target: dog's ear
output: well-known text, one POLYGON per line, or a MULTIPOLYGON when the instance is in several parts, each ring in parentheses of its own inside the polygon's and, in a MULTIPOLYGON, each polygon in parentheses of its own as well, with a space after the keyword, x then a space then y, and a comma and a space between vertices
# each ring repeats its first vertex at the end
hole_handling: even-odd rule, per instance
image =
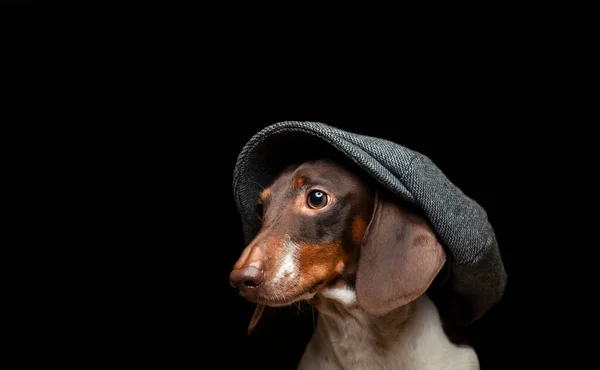
POLYGON ((405 210, 388 200, 376 197, 374 210, 361 247, 356 280, 356 295, 359 308, 366 313, 375 316, 381 316, 416 299, 426 291, 445 263, 446 254, 426 220, 412 212, 405 210))

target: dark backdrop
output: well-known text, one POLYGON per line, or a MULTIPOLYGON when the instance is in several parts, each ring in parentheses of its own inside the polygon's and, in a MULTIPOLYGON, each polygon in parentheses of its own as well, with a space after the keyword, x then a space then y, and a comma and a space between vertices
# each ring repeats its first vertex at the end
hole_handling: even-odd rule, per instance
POLYGON ((586 341, 562 334, 568 328, 586 328, 589 317, 580 314, 579 288, 583 279, 569 283, 570 270, 578 270, 594 243, 578 244, 555 241, 558 232, 593 234, 594 229, 568 228, 562 223, 577 213, 556 212, 555 205, 587 204, 596 192, 566 191, 558 181, 593 184, 593 165, 581 172, 574 169, 583 156, 564 162, 572 146, 593 151, 596 146, 582 143, 593 135, 577 130, 577 138, 566 134, 581 120, 566 100, 580 89, 560 84, 581 79, 579 61, 566 67, 562 62, 573 54, 556 46, 560 39, 571 45, 574 39, 530 23, 531 17, 520 15, 532 34, 520 31, 510 17, 491 23, 487 13, 473 19, 478 23, 437 25, 436 20, 409 25, 397 20, 381 21, 372 34, 362 19, 314 11, 311 17, 291 19, 292 12, 273 16, 267 8, 261 20, 238 8, 217 13, 205 10, 169 12, 161 6, 147 13, 137 7, 130 12, 110 6, 106 17, 100 9, 62 9, 50 14, 55 2, 33 12, 5 13, 8 41, 14 41, 16 51, 6 48, 7 61, 19 68, 6 68, 9 83, 3 107, 16 109, 14 114, 4 113, 6 123, 24 130, 23 143, 12 155, 31 155, 31 166, 22 166, 24 172, 37 175, 29 196, 47 207, 26 208, 51 229, 46 234, 27 224, 27 234, 41 234, 40 250, 60 261, 42 261, 51 270, 33 283, 43 294, 24 289, 22 294, 35 297, 31 315, 16 324, 32 323, 33 329, 20 332, 46 350, 28 349, 23 359, 39 359, 49 364, 74 362, 81 369, 99 365, 171 368, 234 368, 293 369, 314 327, 311 313, 283 312, 276 321, 252 338, 245 335, 252 308, 229 288, 228 273, 245 245, 231 187, 234 162, 244 143, 263 126, 285 120, 314 120, 364 134, 387 138, 428 155, 454 183, 485 208, 496 233, 509 278, 505 299, 467 332, 486 370, 552 363, 563 353, 571 363, 581 357, 563 349, 571 345, 579 355, 586 341), (541 167, 551 168, 547 177, 539 177, 541 167), (334 19, 347 21, 341 28, 333 24, 334 19), (576 264, 563 261, 575 255, 576 264), (69 214, 61 219, 55 210, 69 214))

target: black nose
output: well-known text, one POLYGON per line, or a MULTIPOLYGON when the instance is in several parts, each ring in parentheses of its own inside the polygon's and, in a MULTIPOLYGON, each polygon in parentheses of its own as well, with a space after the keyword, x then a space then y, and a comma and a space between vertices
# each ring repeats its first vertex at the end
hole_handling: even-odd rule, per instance
POLYGON ((248 266, 240 269, 236 269, 231 272, 230 277, 230 284, 239 291, 241 295, 246 295, 261 284, 264 278, 264 272, 256 267, 252 266, 248 266))

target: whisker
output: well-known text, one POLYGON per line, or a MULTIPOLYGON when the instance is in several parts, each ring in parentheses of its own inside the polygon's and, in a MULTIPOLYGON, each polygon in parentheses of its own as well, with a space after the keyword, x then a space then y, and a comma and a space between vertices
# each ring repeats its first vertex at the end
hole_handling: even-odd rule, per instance
POLYGON ((305 314, 302 309, 300 302, 295 302, 295 303, 297 306, 297 310, 296 314, 298 317, 300 313, 305 314))

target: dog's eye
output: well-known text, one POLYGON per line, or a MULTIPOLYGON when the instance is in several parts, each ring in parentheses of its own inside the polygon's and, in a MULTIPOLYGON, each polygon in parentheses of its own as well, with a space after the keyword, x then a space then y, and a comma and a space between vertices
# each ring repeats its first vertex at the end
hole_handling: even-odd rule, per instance
POLYGON ((314 209, 319 209, 324 207, 328 204, 329 198, 327 194, 323 192, 318 190, 314 190, 309 193, 307 200, 309 206, 314 209))
POLYGON ((258 217, 260 221, 262 221, 264 216, 264 208, 262 204, 263 203, 257 203, 256 208, 256 212, 258 217))

